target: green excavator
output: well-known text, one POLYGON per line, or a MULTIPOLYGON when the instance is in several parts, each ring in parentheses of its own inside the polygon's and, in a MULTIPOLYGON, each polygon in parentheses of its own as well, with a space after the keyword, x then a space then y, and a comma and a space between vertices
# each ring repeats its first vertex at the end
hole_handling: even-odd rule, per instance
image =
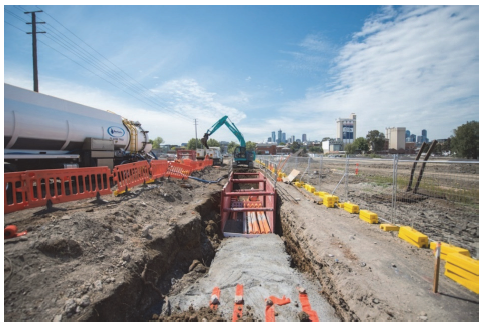
POLYGON ((246 147, 246 143, 244 137, 234 124, 229 120, 228 116, 224 116, 218 121, 206 132, 200 142, 205 146, 205 148, 209 149, 207 142, 210 136, 218 130, 222 125, 226 125, 227 127, 237 138, 239 140, 240 146, 236 147, 233 153, 233 160, 232 164, 234 168, 240 165, 246 165, 250 168, 253 168, 253 162, 256 157, 255 151, 247 151, 246 147))

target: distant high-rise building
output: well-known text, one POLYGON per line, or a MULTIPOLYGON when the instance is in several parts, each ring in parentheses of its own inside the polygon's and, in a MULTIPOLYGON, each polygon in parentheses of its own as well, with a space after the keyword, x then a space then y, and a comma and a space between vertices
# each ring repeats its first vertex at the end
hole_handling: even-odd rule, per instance
POLYGON ((422 142, 428 142, 427 134, 427 130, 425 129, 423 129, 422 132, 422 142))
POLYGON ((282 133, 282 142, 285 143, 286 143, 286 133, 282 133))
POLYGON ((337 123, 337 138, 342 140, 343 144, 353 143, 354 140, 355 142, 356 136, 356 114, 352 113, 349 118, 338 118, 337 123))
POLYGON ((293 134, 291 137, 291 142, 294 143, 295 141, 295 137, 293 134))
POLYGON ((282 129, 278 130, 278 135, 277 142, 278 144, 282 142, 282 130, 280 130, 282 129))
POLYGON ((302 134, 302 142, 307 142, 307 135, 306 134, 302 134))
POLYGON ((422 143, 423 141, 423 136, 422 135, 418 135, 417 138, 417 143, 422 143))
POLYGON ((410 137, 410 142, 416 142, 416 135, 415 134, 411 134, 410 137))
POLYGON ((408 138, 410 137, 411 133, 409 130, 406 130, 406 132, 405 137, 408 138))
POLYGON ((272 134, 271 138, 271 142, 276 142, 276 138, 275 131, 273 131, 272 134))
POLYGON ((269 142, 267 143, 272 142, 272 137, 268 137, 267 142, 269 142))

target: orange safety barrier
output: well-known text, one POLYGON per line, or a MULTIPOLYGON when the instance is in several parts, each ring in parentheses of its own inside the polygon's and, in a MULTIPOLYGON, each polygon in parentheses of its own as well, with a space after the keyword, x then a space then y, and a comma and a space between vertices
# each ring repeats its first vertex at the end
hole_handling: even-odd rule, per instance
POLYGON ((217 310, 218 306, 219 302, 220 304, 219 298, 220 300, 220 290, 218 287, 214 287, 214 288, 211 295, 210 308, 213 310, 217 310))
POLYGON ((268 322, 275 322, 274 307, 275 304, 280 306, 285 305, 291 303, 291 300, 283 295, 283 298, 276 298, 275 296, 271 296, 268 298, 272 301, 268 303, 268 299, 265 299, 266 303, 265 316, 265 321, 268 322))
POLYGON ((21 183, 16 182, 12 189, 13 193, 6 189, 6 194, 4 205, 4 212, 6 213, 22 209, 30 208, 83 199, 111 193, 109 182, 111 173, 108 167, 95 167, 91 168, 60 169, 38 170, 33 170, 20 173, 21 183), (20 209, 18 204, 23 204, 20 209), (14 206, 10 205, 10 200, 14 206))
POLYGON ((318 316, 316 312, 317 311, 312 310, 308 299, 308 295, 305 293, 299 293, 299 298, 302 305, 302 310, 309 315, 311 322, 319 322, 318 316))
POLYGON ((169 165, 169 162, 165 160, 152 160, 150 163, 150 173, 152 177, 152 179, 155 179, 160 178, 166 176, 169 165))
POLYGON ((236 322, 238 319, 242 317, 243 303, 244 305, 243 294, 243 285, 239 284, 237 284, 236 289, 235 300, 233 312, 232 322, 236 322))
POLYGON ((118 190, 112 193, 116 196, 123 193, 127 191, 132 187, 140 184, 153 182, 150 176, 150 166, 147 161, 140 161, 138 162, 125 164, 113 167, 113 181, 117 184, 118 190))
POLYGON ((14 172, 10 173, 4 173, 4 213, 8 213, 24 209, 28 206, 27 184, 25 172, 14 172))
POLYGON ((173 162, 172 164, 172 161, 169 165, 166 176, 181 179, 187 179, 190 175, 192 171, 192 169, 190 166, 179 163, 173 162))

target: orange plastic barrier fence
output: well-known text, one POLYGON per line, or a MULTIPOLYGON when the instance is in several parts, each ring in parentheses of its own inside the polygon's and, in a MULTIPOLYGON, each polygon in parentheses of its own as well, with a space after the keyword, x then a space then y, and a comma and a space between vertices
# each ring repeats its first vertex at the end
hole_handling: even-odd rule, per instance
POLYGON ((25 172, 13 172, 11 173, 4 173, 4 213, 8 213, 24 209, 28 206, 27 197, 26 176, 25 172))
POLYGON ((35 170, 18 173, 10 173, 4 174, 6 178, 5 184, 4 213, 7 213, 23 209, 43 206, 49 203, 54 204, 94 197, 111 193, 109 182, 111 173, 108 167, 95 167, 91 168, 61 169, 39 170, 35 170))
POLYGON ((170 177, 181 179, 187 179, 190 175, 192 171, 192 169, 190 166, 179 163, 173 162, 172 161, 169 165, 167 172, 167 176, 170 177))
POLYGON ((110 186, 110 177, 117 186, 117 191, 112 193, 116 196, 128 191, 131 187, 145 183, 152 183, 156 178, 169 177, 187 179, 193 171, 201 170, 208 166, 212 166, 214 160, 210 159, 199 161, 184 159, 184 164, 162 160, 143 161, 116 166, 111 173, 108 167, 100 167, 36 170, 8 173, 4 173, 4 214, 32 207, 36 207, 51 204, 59 203, 77 200, 111 193, 110 186))
POLYGON ((141 161, 134 163, 130 163, 122 165, 116 166, 113 169, 113 181, 117 184, 118 190, 113 193, 116 196, 123 193, 127 191, 132 187, 140 184, 153 182, 150 176, 150 166, 147 161, 141 161))
POLYGON ((150 172, 153 180, 154 179, 160 178, 166 176, 169 165, 169 162, 165 160, 152 160, 150 163, 150 172))

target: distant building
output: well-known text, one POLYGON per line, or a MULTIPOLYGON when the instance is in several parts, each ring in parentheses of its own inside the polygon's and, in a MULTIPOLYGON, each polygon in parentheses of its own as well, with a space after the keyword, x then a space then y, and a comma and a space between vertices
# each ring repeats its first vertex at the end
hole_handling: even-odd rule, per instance
POLYGON ((282 129, 278 130, 278 135, 277 142, 278 144, 282 142, 282 130, 280 130, 282 129))
POLYGON ((332 139, 324 141, 321 143, 322 149, 324 154, 332 153, 336 153, 344 150, 344 145, 341 139, 332 139))
POLYGON ((356 137, 356 114, 352 113, 349 118, 338 118, 337 123, 337 139, 341 139, 343 143, 343 144, 347 144, 352 143, 355 141, 356 137))
POLYGON ((272 142, 272 137, 268 137, 267 142, 272 142))
POLYGON ((422 135, 418 135, 417 138, 417 139, 416 143, 420 143, 419 144, 423 143, 423 136, 422 135))
POLYGON ((427 131, 428 130, 424 129, 422 131, 422 142, 427 142, 429 141, 427 137, 427 131))
POLYGON ((300 139, 298 139, 294 140, 298 143, 302 143, 300 139))
POLYGON ((285 143, 286 143, 286 133, 282 133, 282 142, 285 143))
POLYGON ((272 133, 271 140, 271 142, 276 142, 276 135, 274 130, 272 133))
POLYGON ((291 141, 290 139, 291 143, 293 143, 295 142, 295 137, 293 134, 291 137, 291 141))
POLYGON ((307 142, 307 135, 306 134, 302 134, 302 141, 303 143, 307 142))
POLYGON ((406 136, 404 137, 409 138, 411 134, 409 130, 406 130, 406 136))
POLYGON ((416 140, 416 136, 415 134, 411 134, 410 136, 406 138, 406 142, 414 142, 415 144, 416 140))
POLYGON ((256 145, 256 153, 262 155, 274 155, 277 153, 276 150, 276 144, 272 143, 271 144, 267 143, 260 143, 256 145))
POLYGON ((391 149, 398 150, 402 149, 403 151, 405 148, 405 142, 406 128, 404 127, 394 127, 392 128, 386 128, 386 137, 389 141, 389 150, 391 149))

